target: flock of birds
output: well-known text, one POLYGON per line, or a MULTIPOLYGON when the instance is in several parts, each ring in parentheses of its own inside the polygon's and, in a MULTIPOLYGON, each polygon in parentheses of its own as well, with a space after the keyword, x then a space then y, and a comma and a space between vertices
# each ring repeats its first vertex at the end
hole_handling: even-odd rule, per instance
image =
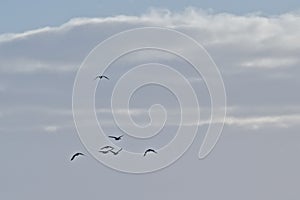
MULTIPOLYGON (((122 151, 122 148, 118 149, 120 150, 115 150, 115 148, 111 146, 104 146, 97 152, 101 153, 106 154, 110 153, 116 156, 117 155, 122 151)), ((76 158, 80 156, 85 156, 85 154, 80 152, 76 152, 71 158, 70 160, 72 161, 76 158)), ((153 149, 150 148, 146 150, 143 155, 144 157, 149 153, 153 153, 157 154, 157 152, 153 149)), ((108 137, 117 141, 121 140, 124 135, 118 136, 110 136, 112 135, 108 136, 108 137)), ((94 80, 100 79, 98 80, 105 79, 109 80, 109 78, 107 76, 103 75, 98 75, 100 76, 96 76, 94 80)))

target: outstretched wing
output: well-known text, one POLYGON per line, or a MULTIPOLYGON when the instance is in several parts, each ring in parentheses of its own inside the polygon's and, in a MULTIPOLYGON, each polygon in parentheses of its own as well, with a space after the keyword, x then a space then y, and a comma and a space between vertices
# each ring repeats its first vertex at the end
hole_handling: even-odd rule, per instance
POLYGON ((145 151, 143 156, 147 156, 146 155, 150 150, 149 149, 145 151))
POLYGON ((84 156, 84 154, 82 153, 75 153, 71 158, 70 160, 73 161, 76 157, 81 155, 84 156))
POLYGON ((101 148, 101 150, 106 149, 110 149, 111 150, 115 148, 111 146, 105 146, 101 148))
POLYGON ((73 160, 78 156, 84 156, 84 154, 82 153, 75 153, 71 158, 71 162, 73 160))
POLYGON ((144 156, 149 152, 157 153, 155 150, 151 149, 147 149, 144 154, 144 156))
POLYGON ((116 152, 117 154, 122 151, 122 148, 121 148, 116 152))
POLYGON ((76 156, 77 155, 73 155, 70 160, 73 161, 76 156))
POLYGON ((105 154, 106 154, 111 151, 113 150, 101 150, 97 152, 99 152, 105 154))

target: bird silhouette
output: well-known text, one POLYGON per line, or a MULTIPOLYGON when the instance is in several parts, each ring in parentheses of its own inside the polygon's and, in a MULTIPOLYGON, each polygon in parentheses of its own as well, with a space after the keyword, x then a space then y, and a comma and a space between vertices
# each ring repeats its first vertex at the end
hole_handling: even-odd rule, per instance
POLYGON ((105 149, 109 150, 113 150, 115 148, 111 146, 105 146, 100 149, 101 150, 105 150, 105 149))
POLYGON ((111 150, 99 150, 98 152, 105 154, 109 153, 111 150))
POLYGON ((94 80, 96 80, 98 77, 101 81, 102 78, 104 78, 108 80, 110 79, 106 76, 104 75, 98 75, 100 76, 96 76, 94 80))
POLYGON ((108 137, 116 140, 117 141, 121 139, 124 135, 122 135, 117 137, 115 136, 108 136, 108 137))
POLYGON ((118 155, 121 150, 122 152, 122 148, 117 151, 116 152, 112 150, 109 151, 115 155, 118 155))
POLYGON ((111 146, 105 146, 101 148, 98 152, 105 154, 106 154, 115 148, 111 146))
POLYGON ((155 150, 151 149, 147 149, 144 154, 145 157, 147 153, 152 152, 157 154, 157 152, 155 150))
POLYGON ((72 161, 78 156, 86 156, 82 153, 78 152, 79 153, 76 153, 72 156, 70 160, 72 161))

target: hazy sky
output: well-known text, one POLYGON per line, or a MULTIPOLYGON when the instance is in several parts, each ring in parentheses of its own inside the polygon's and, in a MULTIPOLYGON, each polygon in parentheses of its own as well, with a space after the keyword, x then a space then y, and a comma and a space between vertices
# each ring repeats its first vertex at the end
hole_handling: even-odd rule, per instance
MULTIPOLYGON (((103 198, 122 199, 223 199, 276 200, 287 199, 296 200, 300 198, 299 185, 300 115, 299 75, 300 33, 300 2, 295 0, 275 2, 267 0, 248 3, 235 0, 225 1, 187 1, 183 2, 167 1, 66 1, 36 2, 32 0, 27 2, 9 1, 1 1, 0 6, 0 153, 1 157, 0 174, 0 199, 99 199, 103 198), (208 92, 202 79, 185 63, 171 55, 154 51, 138 52, 118 60, 107 72, 111 80, 97 87, 96 106, 99 121, 103 122, 103 129, 110 133, 123 134, 113 123, 110 108, 110 95, 114 85, 121 75, 135 65, 154 61, 170 65, 185 75, 197 92, 203 117, 195 142, 182 158, 166 169, 154 173, 139 175, 121 173, 104 166, 90 156, 80 158, 74 162, 69 162, 70 156, 77 151, 87 152, 77 136, 72 114, 72 91, 76 73, 80 65, 89 52, 100 42, 108 37, 121 31, 143 26, 156 26, 173 28, 187 34, 202 44, 208 51, 220 69, 227 92, 228 113, 222 137, 213 152, 204 160, 198 160, 197 155, 206 130, 210 104, 208 92)), ((152 104, 160 103, 166 107, 169 112, 166 128, 156 137, 139 142, 129 137, 117 144, 133 151, 142 152, 145 146, 161 147, 172 137, 178 121, 178 104, 170 92, 155 86, 136 92, 131 103, 134 121, 143 125, 149 121, 147 110, 152 104)))

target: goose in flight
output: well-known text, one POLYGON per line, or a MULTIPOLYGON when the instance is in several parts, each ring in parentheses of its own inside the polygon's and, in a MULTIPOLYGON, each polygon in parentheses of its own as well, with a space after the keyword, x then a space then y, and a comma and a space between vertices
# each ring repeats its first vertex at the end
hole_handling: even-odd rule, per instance
POLYGON ((109 152, 113 150, 99 150, 98 152, 105 154, 109 153, 109 152))
POLYGON ((101 148, 98 152, 105 154, 106 154, 114 149, 114 147, 110 146, 105 146, 101 148))
POLYGON ((147 154, 147 153, 152 152, 157 154, 158 153, 154 150, 152 149, 148 149, 144 152, 144 156, 148 155, 147 154))
POLYGON ((84 156, 84 154, 79 152, 77 153, 76 153, 72 156, 70 160, 73 161, 76 157, 80 156, 84 156))
POLYGON ((98 77, 101 81, 102 78, 104 78, 108 80, 110 79, 106 76, 104 75, 98 75, 100 76, 96 76, 94 80, 96 80, 98 77))
POLYGON ((109 150, 107 151, 112 150, 115 148, 111 146, 105 146, 100 149, 101 150, 109 150))
POLYGON ((124 135, 122 135, 117 137, 115 136, 108 136, 108 137, 113 139, 117 141, 121 139, 124 135))
POLYGON ((122 149, 122 148, 117 151, 116 152, 112 150, 109 151, 115 155, 118 155, 120 151, 121 153, 122 149))

